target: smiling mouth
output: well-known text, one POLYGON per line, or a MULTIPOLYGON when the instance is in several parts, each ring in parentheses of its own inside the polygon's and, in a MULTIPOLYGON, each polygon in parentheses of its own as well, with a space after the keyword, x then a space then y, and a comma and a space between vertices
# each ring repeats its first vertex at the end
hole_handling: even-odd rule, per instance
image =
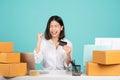
POLYGON ((57 33, 57 31, 52 31, 51 33, 52 35, 56 35, 57 33))

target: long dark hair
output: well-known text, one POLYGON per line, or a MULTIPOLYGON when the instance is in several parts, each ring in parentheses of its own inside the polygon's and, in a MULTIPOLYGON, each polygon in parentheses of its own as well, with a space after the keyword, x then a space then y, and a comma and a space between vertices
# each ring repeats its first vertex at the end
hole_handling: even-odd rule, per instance
POLYGON ((65 30, 63 21, 61 17, 54 15, 56 16, 51 16, 48 21, 47 24, 47 25, 44 35, 45 33, 45 38, 48 40, 52 38, 52 37, 49 30, 51 21, 55 20, 57 22, 62 26, 63 26, 63 28, 61 32, 60 33, 58 41, 59 39, 59 41, 65 37, 65 30))

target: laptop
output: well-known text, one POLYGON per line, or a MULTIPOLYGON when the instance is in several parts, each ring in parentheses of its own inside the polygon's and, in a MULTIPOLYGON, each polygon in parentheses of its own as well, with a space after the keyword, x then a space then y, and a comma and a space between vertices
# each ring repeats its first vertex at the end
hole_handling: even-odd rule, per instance
POLYGON ((36 69, 35 66, 34 54, 30 52, 21 52, 21 59, 20 57, 21 61, 22 62, 27 63, 27 75, 29 72, 29 70, 35 70, 36 69))

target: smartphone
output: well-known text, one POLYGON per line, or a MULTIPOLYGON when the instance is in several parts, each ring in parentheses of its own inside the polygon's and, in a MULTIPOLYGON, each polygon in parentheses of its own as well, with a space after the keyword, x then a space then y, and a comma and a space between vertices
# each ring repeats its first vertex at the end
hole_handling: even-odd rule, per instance
POLYGON ((59 45, 63 46, 68 44, 66 43, 68 42, 63 41, 59 41, 59 45))

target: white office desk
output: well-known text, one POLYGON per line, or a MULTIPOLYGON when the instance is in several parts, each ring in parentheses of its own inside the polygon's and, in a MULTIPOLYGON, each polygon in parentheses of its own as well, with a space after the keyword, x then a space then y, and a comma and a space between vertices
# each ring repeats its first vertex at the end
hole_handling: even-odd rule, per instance
POLYGON ((88 76, 84 75, 78 76, 72 76, 72 74, 70 73, 65 72, 67 71, 49 71, 45 72, 40 72, 42 73, 38 76, 32 76, 26 75, 28 76, 22 76, 9 79, 7 80, 120 80, 120 76, 88 76))
POLYGON ((0 76, 0 80, 6 80, 4 77, 0 76))

